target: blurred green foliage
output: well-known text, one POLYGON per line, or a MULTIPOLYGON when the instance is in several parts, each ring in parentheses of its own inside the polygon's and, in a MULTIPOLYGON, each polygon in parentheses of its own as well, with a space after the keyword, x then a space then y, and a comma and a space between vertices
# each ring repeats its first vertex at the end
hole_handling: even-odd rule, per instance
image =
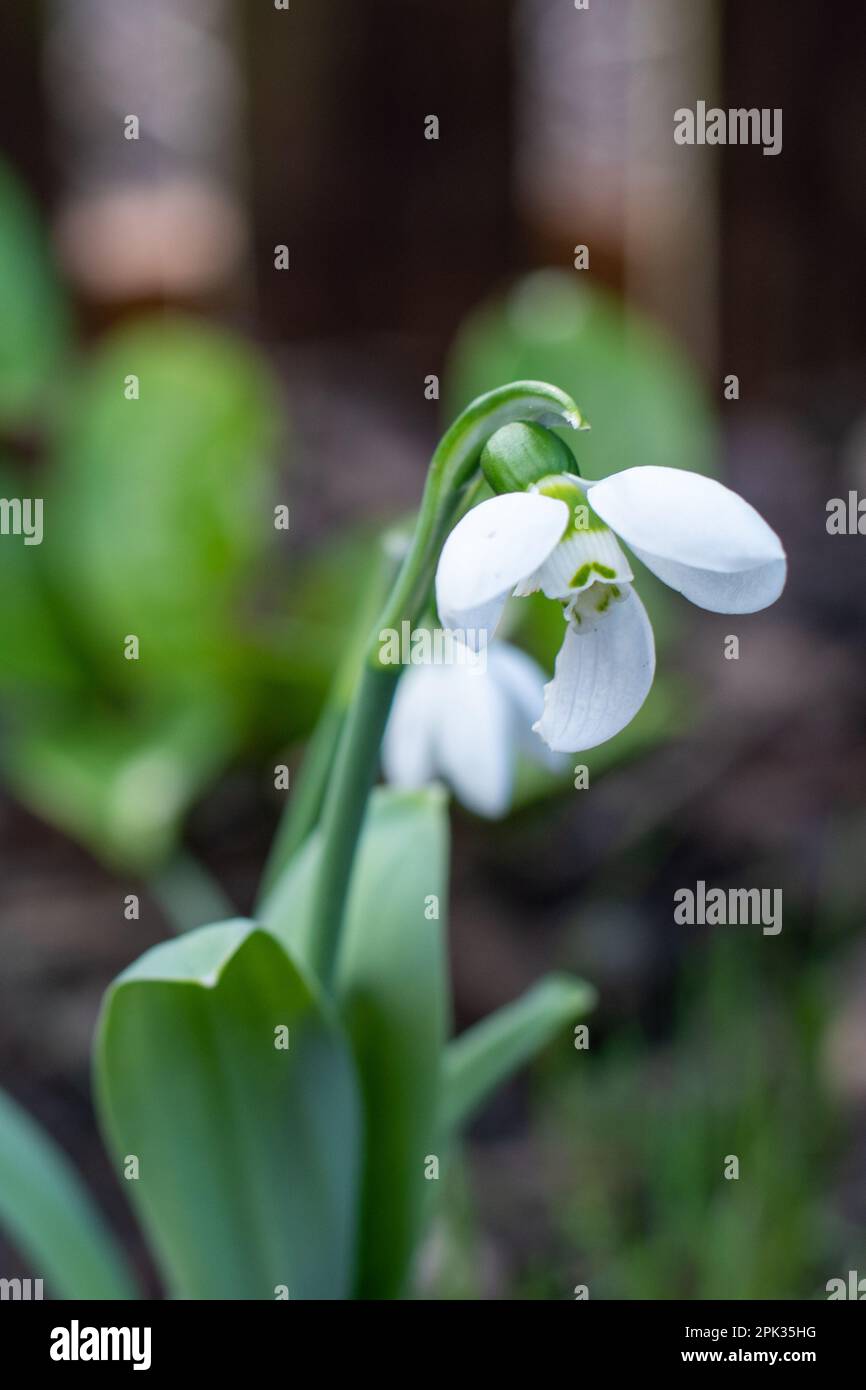
POLYGON ((37 813, 83 843, 110 866, 149 873, 170 856, 181 839, 184 816, 204 785, 218 774, 236 745, 223 705, 204 696, 183 706, 155 705, 126 714, 91 712, 82 707, 15 721, 2 746, 3 770, 13 790, 37 813))
POLYGON ((276 486, 274 463, 278 433, 276 389, 264 365, 246 345, 196 323, 162 317, 111 332, 69 382, 68 404, 56 442, 46 501, 50 529, 46 554, 59 599, 75 584, 67 616, 103 681, 114 689, 211 685, 224 680, 233 631, 244 623, 252 581, 259 576, 274 532, 272 508, 276 486), (118 661, 118 646, 126 632, 139 636, 141 662, 118 661), (140 382, 140 399, 127 400, 123 382, 133 372, 140 382))
POLYGON ((242 753, 264 756, 310 733, 352 626, 353 608, 343 591, 322 593, 322 574, 335 573, 348 544, 356 561, 368 543, 361 538, 323 546, 313 565, 281 555, 273 508, 288 501, 280 472, 284 433, 278 384, 263 357, 246 342, 203 322, 174 315, 152 315, 107 331, 89 352, 70 335, 72 316, 46 247, 38 216, 12 174, 0 167, 0 448, 0 489, 5 498, 39 497, 44 500, 43 544, 25 547, 21 536, 0 537, 0 766, 15 795, 112 865, 150 874, 173 854, 183 834, 184 817, 206 786, 242 753), (139 659, 126 660, 123 645, 130 634, 138 638, 139 659))
POLYGON ((552 381, 574 397, 591 426, 590 432, 557 431, 576 454, 582 475, 594 480, 629 467, 648 465, 683 468, 713 475, 717 469, 715 432, 706 395, 696 372, 678 346, 657 326, 607 292, 591 286, 580 277, 546 269, 519 280, 506 295, 480 307, 463 325, 450 356, 443 395, 445 414, 449 420, 474 397, 505 381, 520 379, 552 381))
POLYGON ((694 955, 680 980, 678 1017, 669 1040, 657 1045, 619 1033, 596 1051, 576 1053, 568 1072, 548 1081, 541 1113, 569 1154, 568 1179, 552 1210, 552 1221, 575 1255, 567 1288, 540 1294, 567 1298, 572 1284, 587 1283, 592 1298, 637 1299, 823 1298, 824 1285, 844 1253, 834 1248, 826 1207, 836 1143, 836 1123, 819 1068, 825 1009, 818 972, 789 968, 768 974, 746 942, 721 940, 694 955), (728 1155, 739 1157, 739 1179, 724 1178, 728 1155))
MULTIPOLYGON (((695 953, 678 981, 673 1023, 663 1041, 617 1025, 607 1039, 563 1060, 562 1050, 550 1050, 534 1085, 530 1153, 556 1158, 555 1190, 545 1192, 547 1236, 538 1231, 532 1260, 520 1269, 487 1259, 473 1194, 483 1185, 485 1165, 496 1162, 495 1150, 480 1142, 470 1162, 455 1163, 428 1263, 425 1296, 466 1299, 571 1300, 578 1285, 588 1286, 590 1300, 825 1299, 827 1280, 863 1265, 862 1241, 831 1209, 844 1123, 827 1090, 825 1048, 828 1013, 824 978, 819 968, 802 969, 795 954, 772 974, 760 965, 759 948, 720 939, 695 953), (739 1178, 724 1177, 729 1155, 739 1158, 739 1178)), ((543 1198, 530 1179, 523 1200, 534 1209, 543 1198)))

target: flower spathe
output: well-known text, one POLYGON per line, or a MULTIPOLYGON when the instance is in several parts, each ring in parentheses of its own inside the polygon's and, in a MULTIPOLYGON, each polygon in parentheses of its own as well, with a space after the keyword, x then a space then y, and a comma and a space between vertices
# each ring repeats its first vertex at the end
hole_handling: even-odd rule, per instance
POLYGON ((511 802, 517 755, 521 749, 537 762, 554 769, 558 763, 531 732, 530 726, 543 710, 545 673, 527 654, 501 640, 490 647, 458 664, 411 665, 400 681, 383 741, 382 760, 386 779, 394 785, 410 788, 420 787, 439 777, 448 784, 466 807, 480 815, 493 818, 506 814, 511 802))
POLYGON ((703 609, 723 613, 751 613, 772 604, 785 586, 786 558, 779 538, 749 503, 713 479, 679 470, 651 466, 632 468, 593 483, 567 473, 545 478, 525 491, 499 494, 466 514, 450 534, 441 553, 436 579, 437 607, 444 626, 493 632, 508 598, 538 591, 562 603, 567 627, 552 681, 545 688, 544 712, 532 727, 553 750, 574 752, 591 748, 614 736, 634 718, 651 688, 655 666, 654 636, 644 607, 633 587, 633 575, 620 540, 659 578, 703 609))

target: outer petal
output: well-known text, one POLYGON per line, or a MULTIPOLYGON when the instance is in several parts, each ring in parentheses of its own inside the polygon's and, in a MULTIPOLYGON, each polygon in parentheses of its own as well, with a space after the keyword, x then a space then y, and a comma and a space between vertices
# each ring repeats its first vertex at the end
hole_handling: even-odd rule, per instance
POLYGON ((468 631, 483 630, 489 634, 495 629, 507 596, 517 583, 535 570, 556 546, 569 520, 569 507, 562 501, 527 492, 503 494, 483 502, 464 516, 448 537, 442 551, 436 577, 436 598, 440 619, 444 626, 468 631))
POLYGON ((435 736, 437 766, 463 805, 483 816, 495 818, 504 815, 509 808, 512 791, 515 757, 512 715, 507 696, 487 672, 469 667, 447 667, 447 697, 444 685, 435 736))
POLYGON ((443 667, 419 666, 409 668, 400 679, 382 742, 382 764, 386 780, 396 786, 411 788, 424 786, 435 778, 435 728, 441 705, 443 667))
POLYGON ((594 629, 581 633, 568 624, 565 640, 557 658, 554 679, 546 686, 544 714, 534 727, 552 750, 574 752, 591 748, 613 737, 631 721, 642 705, 653 683, 655 656, 652 630, 644 606, 632 589, 625 599, 612 606, 594 629))
POLYGON ((680 470, 649 466, 626 470, 590 486, 588 496, 593 509, 658 577, 702 608, 721 613, 749 613, 763 608, 776 601, 785 583, 787 560, 780 540, 755 509, 735 493, 714 480, 680 470))

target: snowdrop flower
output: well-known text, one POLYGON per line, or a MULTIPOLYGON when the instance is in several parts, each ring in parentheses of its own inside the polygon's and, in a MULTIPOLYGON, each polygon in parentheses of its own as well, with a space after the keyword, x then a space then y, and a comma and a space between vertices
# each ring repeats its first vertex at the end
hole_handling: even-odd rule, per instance
MULTIPOLYGON (((646 611, 633 586, 633 575, 620 540, 660 579, 702 608, 719 613, 751 613, 774 603, 785 583, 786 559, 780 540, 751 505, 715 480, 680 470, 651 466, 634 468, 590 483, 567 471, 539 478, 522 491, 504 491, 468 512, 449 535, 441 554, 435 584, 440 621, 447 627, 494 631, 508 596, 540 591, 562 604, 567 627, 552 681, 545 687, 544 712, 532 727, 551 749, 574 752, 600 745, 624 728, 638 712, 652 685, 655 663, 654 639, 646 611)), ((509 426, 523 449, 538 437, 540 426, 509 426)), ((514 485, 514 468, 504 471, 507 486, 514 485)))
POLYGON ((561 765, 530 732, 530 725, 543 709, 545 673, 527 654, 501 640, 457 664, 410 665, 400 680, 383 742, 382 757, 386 779, 399 787, 418 788, 438 777, 450 785, 461 802, 477 814, 492 818, 504 815, 510 807, 517 756, 521 749, 536 761, 555 770, 561 765))

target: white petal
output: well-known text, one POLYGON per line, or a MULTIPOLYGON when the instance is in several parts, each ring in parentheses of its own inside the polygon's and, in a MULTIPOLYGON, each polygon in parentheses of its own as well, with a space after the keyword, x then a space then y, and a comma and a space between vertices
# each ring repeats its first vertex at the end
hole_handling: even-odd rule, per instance
POLYGON ((526 653, 506 642, 498 640, 487 648, 489 677, 506 693, 512 707, 515 742, 533 761, 554 771, 559 771, 562 766, 562 756, 551 751, 533 731, 533 726, 543 713, 545 685, 548 679, 542 667, 526 653))
POLYGON ((437 717, 440 705, 442 667, 419 666, 409 668, 400 679, 382 742, 382 765, 386 780, 396 786, 412 789, 422 787, 436 777, 434 744, 437 717))
POLYGON ((534 728, 553 750, 574 752, 594 747, 613 737, 634 718, 651 688, 655 667, 654 636, 644 606, 632 589, 624 600, 611 606, 597 626, 587 632, 578 632, 570 623, 557 659, 553 681, 546 686, 544 715, 534 728))
POLYGON ((523 721, 530 725, 540 714, 543 707, 543 694, 546 677, 540 665, 525 652, 505 641, 498 640, 489 646, 486 653, 489 677, 506 692, 523 721))
POLYGON ((498 621, 507 596, 517 583, 535 570, 555 547, 569 521, 569 509, 563 501, 531 493, 508 493, 487 500, 466 514, 450 534, 442 550, 436 577, 436 598, 440 619, 444 626, 469 632, 481 630, 492 634, 498 621))
POLYGON ((510 806, 514 769, 514 729, 507 697, 488 673, 467 668, 451 667, 448 671, 447 697, 440 707, 436 731, 436 762, 443 778, 448 782, 463 805, 480 815, 493 818, 504 815, 510 806))
POLYGON ((649 466, 625 470, 590 486, 588 496, 593 509, 658 577, 702 608, 721 613, 748 613, 764 608, 777 599, 785 583, 786 559, 780 540, 755 509, 742 498, 713 479, 680 470, 649 466))

